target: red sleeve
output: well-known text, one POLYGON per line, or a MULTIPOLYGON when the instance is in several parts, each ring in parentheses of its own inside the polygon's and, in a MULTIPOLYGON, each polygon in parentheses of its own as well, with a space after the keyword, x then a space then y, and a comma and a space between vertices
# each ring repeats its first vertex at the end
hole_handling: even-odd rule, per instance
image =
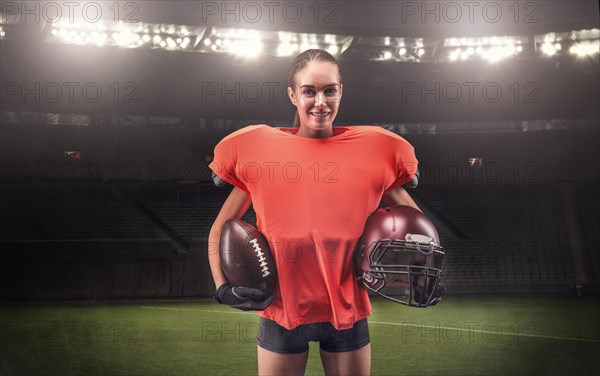
POLYGON ((209 168, 214 172, 222 179, 232 184, 249 193, 249 192, 245 184, 236 174, 236 168, 238 160, 239 138, 231 137, 233 135, 228 135, 217 144, 214 149, 214 156, 213 161, 209 164, 209 168))
POLYGON ((410 182, 416 174, 418 166, 418 161, 415 155, 414 148, 410 143, 403 138, 390 132, 393 136, 391 143, 393 151, 393 155, 396 165, 396 180, 389 186, 385 189, 384 194, 386 194, 398 187, 410 182))

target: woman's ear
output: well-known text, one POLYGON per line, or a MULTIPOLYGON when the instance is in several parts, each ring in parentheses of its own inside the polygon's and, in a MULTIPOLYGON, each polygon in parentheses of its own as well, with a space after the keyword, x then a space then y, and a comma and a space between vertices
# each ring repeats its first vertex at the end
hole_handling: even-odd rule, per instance
POLYGON ((288 96, 289 97, 291 102, 295 105, 297 101, 296 94, 294 89, 292 86, 288 86, 287 90, 288 96))

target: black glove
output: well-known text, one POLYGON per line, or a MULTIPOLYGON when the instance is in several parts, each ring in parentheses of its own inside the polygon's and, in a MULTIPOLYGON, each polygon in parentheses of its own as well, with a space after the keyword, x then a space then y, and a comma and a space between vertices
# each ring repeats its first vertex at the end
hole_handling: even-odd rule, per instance
POLYGON ((226 304, 230 306, 244 311, 253 310, 265 310, 272 302, 275 296, 266 294, 260 290, 252 288, 232 286, 228 283, 223 283, 217 290, 214 297, 217 302, 221 304, 226 304))

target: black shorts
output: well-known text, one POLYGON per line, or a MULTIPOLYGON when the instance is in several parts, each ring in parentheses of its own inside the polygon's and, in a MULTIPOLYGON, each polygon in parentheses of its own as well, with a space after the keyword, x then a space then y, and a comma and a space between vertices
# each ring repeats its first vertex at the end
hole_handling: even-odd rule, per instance
POLYGON ((309 350, 308 341, 318 341, 322 350, 330 352, 345 352, 357 350, 365 346, 370 343, 370 337, 366 318, 357 321, 352 328, 344 330, 336 330, 331 323, 325 322, 300 325, 292 330, 289 330, 281 326, 274 321, 261 317, 256 340, 257 345, 269 351, 285 354, 296 354, 305 352, 309 350))

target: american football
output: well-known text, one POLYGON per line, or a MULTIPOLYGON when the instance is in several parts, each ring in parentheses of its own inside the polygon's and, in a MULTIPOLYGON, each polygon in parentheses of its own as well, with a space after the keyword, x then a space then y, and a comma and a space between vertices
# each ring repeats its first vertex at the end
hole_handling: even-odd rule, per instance
POLYGON ((271 253, 269 245, 264 236, 260 233, 256 227, 242 220, 235 218, 231 218, 225 222, 221 233, 219 250, 221 258, 222 268, 229 282, 236 286, 240 286, 257 288, 268 294, 273 294, 277 275, 275 263, 271 253))

